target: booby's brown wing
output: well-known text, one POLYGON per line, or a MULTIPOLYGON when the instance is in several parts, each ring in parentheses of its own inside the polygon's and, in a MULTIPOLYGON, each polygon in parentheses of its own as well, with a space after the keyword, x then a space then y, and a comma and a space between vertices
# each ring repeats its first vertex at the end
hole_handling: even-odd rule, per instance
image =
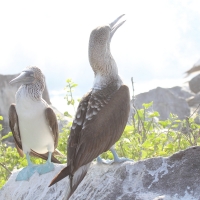
MULTIPOLYGON (((11 104, 11 105, 9 109, 9 125, 13 135, 15 142, 16 147, 19 154, 22 158, 24 155, 22 145, 20 133, 18 120, 18 116, 16 111, 15 104, 11 104)), ((30 155, 33 156, 41 158, 45 160, 49 159, 48 158, 48 153, 42 154, 40 154, 32 150, 31 149, 30 155)), ((52 159, 51 157, 52 162, 56 163, 60 163, 59 159, 58 161, 52 154, 52 159)), ((55 144, 57 144, 58 140, 59 139, 55 139, 55 144)), ((52 130, 54 129, 56 128, 52 128, 52 130)), ((57 125, 52 126, 54 127, 57 125)), ((51 112, 50 110, 49 112, 51 112)))
POLYGON ((78 177, 76 177, 76 181, 72 181, 73 179, 72 172, 71 170, 73 167, 74 160, 76 156, 76 151, 79 140, 81 133, 87 110, 89 100, 90 100, 92 91, 90 92, 84 96, 81 100, 77 109, 77 112, 71 128, 70 136, 69 136, 67 148, 67 163, 68 167, 64 168, 51 182, 49 186, 53 185, 54 184, 69 175, 70 175, 70 184, 71 190, 69 196, 70 196, 79 184, 86 174, 87 173, 87 169, 89 166, 89 165, 84 168, 78 173, 78 177))
POLYGON ((19 129, 18 116, 16 111, 15 104, 11 104, 10 108, 9 109, 9 125, 13 135, 15 142, 16 148, 20 156, 23 157, 24 155, 23 151, 22 150, 22 146, 20 133, 19 129))
POLYGON ((112 87, 112 86, 94 93, 91 92, 84 96, 79 104, 75 118, 72 125, 70 135, 68 140, 67 153, 67 165, 51 182, 49 186, 51 186, 62 179, 69 175, 71 188, 70 196, 84 177, 87 172, 88 165, 94 159, 102 153, 110 149, 113 144, 119 139, 126 125, 128 118, 130 110, 130 96, 128 86, 123 85, 117 90, 116 86, 112 87), (82 170, 79 180, 78 178, 74 184, 72 180, 75 173, 76 176, 76 171, 81 167, 87 166, 82 170))
POLYGON ((51 128, 54 139, 54 147, 56 150, 58 143, 58 125, 56 116, 52 108, 49 107, 45 109, 45 114, 49 127, 51 128))
POLYGON ((121 136, 126 125, 128 119, 130 108, 130 96, 128 86, 122 85, 116 92, 112 93, 110 92, 109 88, 94 93, 90 96, 87 107, 87 111, 84 118, 84 114, 78 110, 74 122, 75 123, 79 122, 79 127, 82 122, 82 127, 80 131, 76 131, 77 127, 73 124, 69 140, 68 147, 68 159, 72 167, 72 174, 80 167, 90 162, 102 153, 110 149, 121 136))
POLYGON ((77 112, 71 128, 71 129, 68 141, 67 150, 67 161, 68 165, 72 164, 73 166, 73 161, 76 155, 76 151, 78 143, 79 143, 79 139, 81 136, 81 132, 86 115, 89 100, 91 97, 91 93, 93 92, 89 92, 82 98, 77 109, 77 112))

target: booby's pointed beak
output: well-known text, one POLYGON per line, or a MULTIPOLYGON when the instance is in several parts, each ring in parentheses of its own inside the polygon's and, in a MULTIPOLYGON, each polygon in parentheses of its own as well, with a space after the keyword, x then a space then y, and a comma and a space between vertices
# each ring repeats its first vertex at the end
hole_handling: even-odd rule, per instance
POLYGON ((22 71, 21 74, 9 82, 11 84, 19 83, 26 84, 30 84, 34 81, 35 77, 34 79, 34 74, 33 72, 29 70, 24 70, 26 71, 22 71))
POLYGON ((120 19, 124 16, 124 14, 120 16, 115 20, 111 23, 109 24, 111 29, 111 31, 110 40, 111 40, 113 36, 116 31, 126 20, 123 21, 118 24, 116 24, 119 20, 120 19))

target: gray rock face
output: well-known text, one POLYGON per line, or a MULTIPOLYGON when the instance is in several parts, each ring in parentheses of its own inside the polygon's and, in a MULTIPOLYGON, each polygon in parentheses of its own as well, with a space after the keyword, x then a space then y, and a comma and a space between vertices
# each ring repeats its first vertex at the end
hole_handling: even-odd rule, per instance
POLYGON ((193 93, 192 93, 188 90, 185 88, 179 86, 176 86, 171 88, 166 88, 176 96, 180 98, 186 99, 191 97, 194 96, 193 93))
POLYGON ((142 93, 136 96, 135 105, 138 109, 142 108, 142 104, 144 103, 148 103, 152 101, 153 101, 153 110, 158 111, 160 114, 160 120, 166 120, 169 116, 170 112, 171 113, 178 115, 179 119, 184 119, 185 117, 190 115, 190 109, 188 105, 188 104, 184 98, 190 96, 191 94, 187 91, 185 91, 179 87, 169 88, 162 88, 158 87, 158 88, 148 91, 150 92, 142 93))
POLYGON ((200 74, 196 76, 189 81, 189 84, 190 90, 196 94, 196 93, 200 92, 200 74))
MULTIPOLYGON (((8 120, 8 111, 11 104, 15 102, 15 94, 18 89, 21 86, 18 84, 10 85, 9 82, 14 78, 18 76, 20 74, 10 75, 1 75, 0 73, 0 116, 4 116, 4 120, 0 122, 3 126, 4 129, 3 130, 1 134, 3 135, 7 134, 10 130, 8 120)), ((45 90, 43 93, 43 97, 48 104, 51 104, 47 88, 45 88, 45 90)))
POLYGON ((175 200, 182 199, 186 200, 197 199, 199 200, 200 196, 200 192, 199 188, 200 182, 200 159, 200 147, 193 147, 183 151, 179 152, 167 158, 158 157, 141 161, 135 163, 127 162, 120 165, 116 165, 109 167, 102 173, 95 174, 95 170, 103 171, 99 169, 92 167, 89 172, 76 191, 69 200, 81 199, 84 200, 96 199, 101 200, 130 200, 134 199, 141 200, 151 200, 156 199, 175 200))
MULTIPOLYGON (((159 157, 137 162, 126 162, 121 164, 107 165, 101 165, 93 164, 90 168, 86 176, 80 184, 75 192, 71 197, 70 200, 162 200, 160 199, 169 200, 200 200, 200 192, 199 188, 200 184, 200 147, 192 147, 186 150, 181 151, 167 158, 159 157)), ((36 200, 61 200, 65 199, 67 194, 69 191, 69 181, 67 177, 48 189, 48 185, 52 178, 65 166, 56 164, 53 172, 39 176, 38 174, 34 174, 28 182, 27 181, 15 182, 15 178, 18 172, 14 172, 4 187, 0 191, 0 199, 13 200, 23 200, 27 199, 36 200)))

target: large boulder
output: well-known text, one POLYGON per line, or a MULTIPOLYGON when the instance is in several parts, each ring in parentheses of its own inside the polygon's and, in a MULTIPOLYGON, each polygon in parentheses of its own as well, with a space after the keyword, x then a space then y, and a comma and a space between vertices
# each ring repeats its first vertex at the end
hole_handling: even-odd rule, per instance
MULTIPOLYGON (((120 164, 106 165, 92 164, 87 174, 74 193, 69 200, 140 200, 199 200, 200 194, 199 186, 200 184, 200 147, 192 147, 166 158, 160 157, 148 159, 137 162, 130 162, 130 161, 120 164)), ((26 181, 16 182, 15 179, 18 171, 13 172, 7 183, 5 185, 0 191, 0 199, 13 200, 29 200, 27 199, 36 200, 61 200, 65 199, 69 191, 69 181, 67 177, 50 188, 48 186, 53 177, 65 166, 56 164, 53 172, 39 176, 37 173, 32 176, 28 182, 26 181)))
POLYGON ((170 113, 172 113, 178 115, 179 119, 184 119, 185 117, 190 115, 190 109, 187 102, 185 98, 193 94, 191 94, 187 91, 184 90, 179 87, 171 88, 164 88, 158 87, 155 89, 151 90, 148 92, 143 93, 136 95, 135 106, 138 109, 142 108, 142 104, 144 103, 148 103, 152 101, 153 101, 153 110, 158 111, 160 114, 160 120, 165 120, 168 118, 170 113))
MULTIPOLYGON (((3 116, 3 121, 0 121, 0 122, 3 126, 3 128, 4 128, 0 134, 4 135, 8 133, 10 131, 8 119, 8 111, 11 104, 15 102, 15 94, 18 89, 20 86, 19 84, 15 84, 11 85, 9 83, 12 79, 18 76, 20 74, 10 75, 1 75, 0 73, 0 116, 3 116)), ((45 89, 43 93, 43 97, 48 104, 51 104, 47 88, 46 86, 45 89)))

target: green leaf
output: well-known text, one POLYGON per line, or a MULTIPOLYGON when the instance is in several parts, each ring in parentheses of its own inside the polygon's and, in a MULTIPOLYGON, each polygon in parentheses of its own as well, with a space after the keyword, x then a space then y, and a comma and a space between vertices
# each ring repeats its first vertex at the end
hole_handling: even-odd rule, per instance
POLYGON ((72 81, 72 79, 67 79, 66 81, 67 83, 71 83, 72 81))
POLYGON ((147 148, 151 147, 152 145, 152 143, 151 142, 146 140, 142 145, 142 147, 147 148))
POLYGON ((172 123, 168 120, 164 120, 166 121, 159 121, 158 123, 164 127, 162 128, 164 128, 171 124, 172 123))
POLYGON ((66 111, 65 113, 64 111, 64 116, 72 118, 72 116, 66 111))
POLYGON ((70 86, 73 88, 78 86, 79 85, 74 83, 70 86))
POLYGON ((149 117, 151 118, 160 116, 160 114, 156 111, 152 112, 154 113, 149 113, 149 117))
POLYGON ((149 103, 143 103, 142 106, 146 109, 147 109, 153 105, 153 101, 149 103))
POLYGON ((3 120, 3 118, 4 117, 0 116, 0 120, 3 120))
POLYGON ((2 137, 1 136, 1 140, 3 140, 12 136, 12 132, 9 132, 9 133, 5 135, 2 137))

